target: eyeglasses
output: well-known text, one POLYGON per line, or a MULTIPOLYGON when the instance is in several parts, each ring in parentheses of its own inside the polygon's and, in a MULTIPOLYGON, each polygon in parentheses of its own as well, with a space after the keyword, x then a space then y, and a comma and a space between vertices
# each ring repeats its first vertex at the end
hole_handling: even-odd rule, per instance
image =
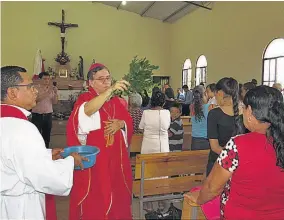
POLYGON ((31 84, 16 85, 12 85, 11 87, 27 87, 29 89, 33 89, 34 90, 35 88, 35 84, 33 83, 29 83, 31 84))
POLYGON ((107 77, 105 78, 101 78, 93 79, 99 81, 102 83, 108 82, 112 81, 112 77, 107 77))

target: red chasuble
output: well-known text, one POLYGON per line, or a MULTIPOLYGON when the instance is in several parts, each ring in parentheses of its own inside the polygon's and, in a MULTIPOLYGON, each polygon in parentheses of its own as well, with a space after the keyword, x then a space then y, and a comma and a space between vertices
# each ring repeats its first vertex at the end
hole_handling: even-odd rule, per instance
MULTIPOLYGON (((1 107, 1 113, 0 117, 2 118, 7 117, 17 118, 25 120, 29 120, 28 119, 24 113, 19 109, 13 106, 9 105, 0 105, 1 107)), ((46 214, 46 220, 57 220, 56 209, 56 205, 55 201, 54 196, 46 194, 45 195, 46 214)))
MULTIPOLYGON (((107 146, 107 142, 104 136, 104 122, 110 119, 117 119, 125 121, 127 129, 127 140, 129 145, 133 131, 132 119, 127 110, 116 96, 104 104, 99 111, 101 122, 101 129, 90 132, 87 136, 87 145, 99 147, 100 153, 98 154, 96 164, 91 168, 80 171, 75 171, 72 191, 71 189, 69 219, 76 220, 82 219, 89 220, 101 220, 105 219, 114 220, 118 219, 123 220, 132 219, 131 209, 132 195, 132 174, 130 162, 127 149, 122 132, 118 130, 114 136, 114 141, 112 145, 107 146)), ((89 101, 98 95, 90 86, 89 91, 79 96, 67 125, 67 142, 68 146, 72 146, 81 145, 77 137, 78 125, 78 114, 80 106, 85 102, 89 101)))

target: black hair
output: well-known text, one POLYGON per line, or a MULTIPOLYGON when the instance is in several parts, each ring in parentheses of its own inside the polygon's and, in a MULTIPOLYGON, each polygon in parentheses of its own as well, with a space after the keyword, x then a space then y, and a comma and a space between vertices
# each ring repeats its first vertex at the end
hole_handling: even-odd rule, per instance
POLYGON ((203 99, 204 93, 203 86, 199 86, 201 85, 197 86, 193 89, 193 104, 195 119, 197 121, 202 121, 203 118, 205 118, 203 110, 203 99))
POLYGON ((207 85, 206 89, 208 89, 209 87, 210 91, 214 93, 216 90, 216 84, 214 83, 210 83, 212 84, 207 85))
POLYGON ((202 82, 201 84, 200 82, 200 86, 204 86, 206 85, 202 82))
POLYGON ((251 89, 255 88, 256 86, 257 85, 252 82, 248 82, 243 84, 243 88, 247 91, 249 91, 251 89))
POLYGON ((143 95, 140 91, 139 94, 141 95, 142 99, 142 105, 140 106, 144 107, 148 106, 149 102, 150 102, 150 98, 146 90, 144 88, 143 93, 143 95))
POLYGON ((169 89, 168 87, 165 91, 165 94, 170 100, 171 98, 174 99, 174 93, 173 89, 169 87, 169 89))
POLYGON ((184 85, 183 84, 182 89, 188 89, 188 85, 184 85))
POLYGON ((268 140, 271 140, 276 153, 277 160, 276 165, 284 169, 284 108, 283 97, 280 91, 274 88, 266 86, 258 86, 250 90, 249 90, 245 96, 244 101, 244 105, 247 107, 251 105, 252 113, 257 120, 264 122, 270 123, 270 126, 267 131, 267 136, 268 140))
POLYGON ((42 79, 43 76, 49 76, 51 75, 47 72, 43 72, 39 73, 39 79, 42 79))
POLYGON ((251 81, 254 85, 255 84, 256 87, 257 85, 257 80, 256 79, 252 79, 251 81))
POLYGON ((107 67, 103 66, 98 66, 90 70, 89 71, 87 74, 87 80, 91 80, 95 79, 93 78, 94 74, 101 70, 105 69, 108 70, 109 73, 109 71, 107 67))
POLYGON ((18 84, 23 82, 23 78, 21 77, 20 72, 27 72, 26 69, 23 68, 18 66, 3 66, 5 67, 1 67, 1 101, 4 101, 7 96, 8 87, 9 88, 18 85, 18 84))
POLYGON ((231 96, 232 98, 233 104, 233 108, 235 123, 235 128, 233 134, 232 133, 233 136, 244 133, 244 128, 242 120, 239 114, 239 85, 237 81, 233 78, 225 77, 218 81, 218 82, 216 85, 216 91, 223 91, 226 96, 231 96))
POLYGON ((156 91, 158 92, 153 93, 151 99, 151 105, 152 109, 154 107, 163 107, 163 106, 165 103, 165 94, 160 91, 156 91))
POLYGON ((182 105, 180 103, 176 102, 174 102, 171 107, 172 108, 178 108, 181 113, 182 111, 182 105))
POLYGON ((161 92, 161 89, 159 87, 155 86, 152 90, 152 97, 153 95, 153 94, 157 92, 161 92))
POLYGON ((239 99, 242 100, 242 90, 243 84, 239 83, 239 99))

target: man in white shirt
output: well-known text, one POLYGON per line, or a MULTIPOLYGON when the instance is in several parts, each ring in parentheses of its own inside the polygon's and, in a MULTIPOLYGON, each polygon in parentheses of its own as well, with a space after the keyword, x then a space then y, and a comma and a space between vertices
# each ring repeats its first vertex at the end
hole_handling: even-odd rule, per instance
POLYGON ((7 66, 1 68, 1 133, 0 156, 1 182, 0 193, 0 219, 27 220, 32 220, 51 219, 46 217, 46 213, 45 202, 45 194, 67 196, 69 193, 73 184, 73 172, 74 166, 82 165, 82 157, 75 153, 65 159, 52 160, 60 157, 61 149, 49 150, 46 149, 44 140, 38 130, 27 118, 30 114, 29 110, 36 105, 37 91, 25 69, 17 66, 7 66))

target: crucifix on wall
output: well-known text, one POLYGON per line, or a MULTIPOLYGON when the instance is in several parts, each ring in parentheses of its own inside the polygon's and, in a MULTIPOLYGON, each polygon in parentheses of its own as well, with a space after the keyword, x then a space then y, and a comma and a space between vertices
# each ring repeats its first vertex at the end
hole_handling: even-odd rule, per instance
POLYGON ((64 51, 65 47, 64 49, 65 39, 65 32, 67 28, 76 27, 78 27, 78 24, 66 23, 65 22, 65 12, 62 8, 62 19, 61 23, 55 22, 48 22, 48 25, 59 27, 61 31, 61 39, 62 49, 62 53, 66 52, 64 51))

